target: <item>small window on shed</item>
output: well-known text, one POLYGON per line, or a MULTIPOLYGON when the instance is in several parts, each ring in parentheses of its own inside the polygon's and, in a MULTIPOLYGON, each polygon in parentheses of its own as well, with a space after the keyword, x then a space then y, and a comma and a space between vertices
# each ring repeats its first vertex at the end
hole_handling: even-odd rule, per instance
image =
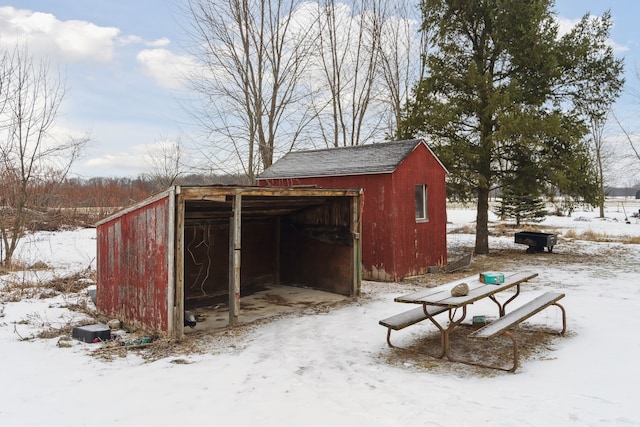
POLYGON ((427 208, 427 185, 421 184, 415 186, 415 201, 416 221, 428 221, 427 208))

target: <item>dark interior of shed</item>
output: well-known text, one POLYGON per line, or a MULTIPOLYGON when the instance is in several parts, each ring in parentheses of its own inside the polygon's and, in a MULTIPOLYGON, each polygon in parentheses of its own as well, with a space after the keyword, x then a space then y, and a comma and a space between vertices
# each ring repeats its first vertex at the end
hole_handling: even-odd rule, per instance
MULTIPOLYGON (((352 269, 351 198, 311 196, 298 197, 268 196, 243 196, 241 207, 241 250, 240 287, 241 299, 274 285, 283 285, 325 291, 348 296, 352 294, 353 274, 352 269)), ((230 245, 229 239, 233 215, 233 198, 228 196, 223 199, 189 201, 185 202, 184 245, 184 283, 185 309, 192 310, 200 307, 226 305, 229 297, 230 245)))

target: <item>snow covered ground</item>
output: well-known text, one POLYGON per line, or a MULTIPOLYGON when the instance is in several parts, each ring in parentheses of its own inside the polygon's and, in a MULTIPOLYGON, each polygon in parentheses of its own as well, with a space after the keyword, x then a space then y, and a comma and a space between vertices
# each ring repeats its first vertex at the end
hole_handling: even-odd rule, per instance
MULTIPOLYGON (((619 205, 612 204, 601 221, 595 211, 576 211, 572 218, 548 217, 542 225, 559 233, 562 239, 551 254, 532 254, 513 262, 503 261, 504 271, 534 271, 540 275, 527 284, 523 301, 547 290, 560 290, 567 295, 562 301, 568 316, 568 336, 554 339, 540 357, 524 360, 515 374, 492 371, 488 375, 466 365, 438 362, 433 369, 412 359, 391 364, 388 356, 407 357, 400 351, 388 348, 379 320, 407 308, 392 301, 395 296, 414 290, 417 285, 363 282, 363 298, 324 313, 311 312, 249 327, 240 333, 201 337, 196 344, 204 351, 165 357, 148 363, 138 351, 106 361, 91 354, 98 345, 70 341, 70 347, 58 347, 59 337, 27 339, 46 326, 64 325, 84 316, 68 308, 87 299, 84 293, 35 298, 26 291, 20 301, 10 301, 0 293, 0 426, 175 426, 198 425, 281 426, 640 426, 639 384, 640 380, 640 311, 640 243, 582 241, 587 231, 605 240, 619 240, 640 235, 640 223, 629 216, 639 208, 625 208, 631 223, 627 224, 619 205)), ((17 257, 28 265, 40 261, 56 269, 0 276, 0 289, 80 271, 95 264, 95 229, 38 234, 25 238, 17 257)), ((449 209, 450 230, 472 224, 475 214, 471 209, 449 209)), ((525 246, 513 244, 513 234, 489 238, 492 251, 524 252, 525 246)), ((395 339, 407 343, 435 330, 434 326, 420 325, 401 331, 395 339)), ((473 234, 449 234, 449 247, 473 247, 473 234)), ((558 310, 545 310, 530 322, 559 326, 558 310)), ((485 312, 492 307, 477 302, 469 315, 485 312)))

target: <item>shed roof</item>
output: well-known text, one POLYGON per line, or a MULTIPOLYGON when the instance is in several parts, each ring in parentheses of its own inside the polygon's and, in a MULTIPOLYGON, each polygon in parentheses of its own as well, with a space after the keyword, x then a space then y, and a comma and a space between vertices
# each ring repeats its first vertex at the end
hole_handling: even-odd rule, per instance
POLYGON ((226 222, 233 216, 233 195, 241 194, 243 198, 242 207, 242 213, 245 218, 270 216, 288 214, 306 207, 325 204, 328 199, 339 197, 352 197, 357 196, 361 193, 361 189, 351 188, 333 189, 266 187, 253 186, 197 185, 187 185, 185 186, 174 186, 111 215, 98 222, 96 226, 107 223, 166 197, 175 197, 179 195, 183 198, 186 205, 185 220, 190 221, 218 220, 226 222))
POLYGON ((419 144, 423 144, 431 153, 446 172, 446 169, 422 139, 408 140, 315 150, 289 152, 273 164, 258 177, 258 179, 275 179, 298 178, 326 176, 338 176, 392 173, 402 162, 419 144))

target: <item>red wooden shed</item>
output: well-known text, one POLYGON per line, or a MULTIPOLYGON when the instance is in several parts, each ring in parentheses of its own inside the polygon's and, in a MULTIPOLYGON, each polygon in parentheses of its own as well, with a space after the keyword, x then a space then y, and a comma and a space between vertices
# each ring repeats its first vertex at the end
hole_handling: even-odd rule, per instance
POLYGON ((176 186, 97 223, 97 308, 102 314, 119 319, 129 326, 176 337, 184 335, 184 309, 227 300, 229 325, 235 325, 242 315, 239 299, 268 284, 302 287, 354 297, 360 293, 360 245, 361 189, 336 189, 206 186, 176 186))
POLYGON ((347 147, 295 152, 290 152, 278 160, 258 177, 258 184, 272 186, 314 186, 323 188, 358 187, 364 190, 362 225, 362 257, 363 279, 397 281, 406 277, 425 273, 428 267, 447 265, 446 228, 446 169, 424 141, 418 139, 347 147))

